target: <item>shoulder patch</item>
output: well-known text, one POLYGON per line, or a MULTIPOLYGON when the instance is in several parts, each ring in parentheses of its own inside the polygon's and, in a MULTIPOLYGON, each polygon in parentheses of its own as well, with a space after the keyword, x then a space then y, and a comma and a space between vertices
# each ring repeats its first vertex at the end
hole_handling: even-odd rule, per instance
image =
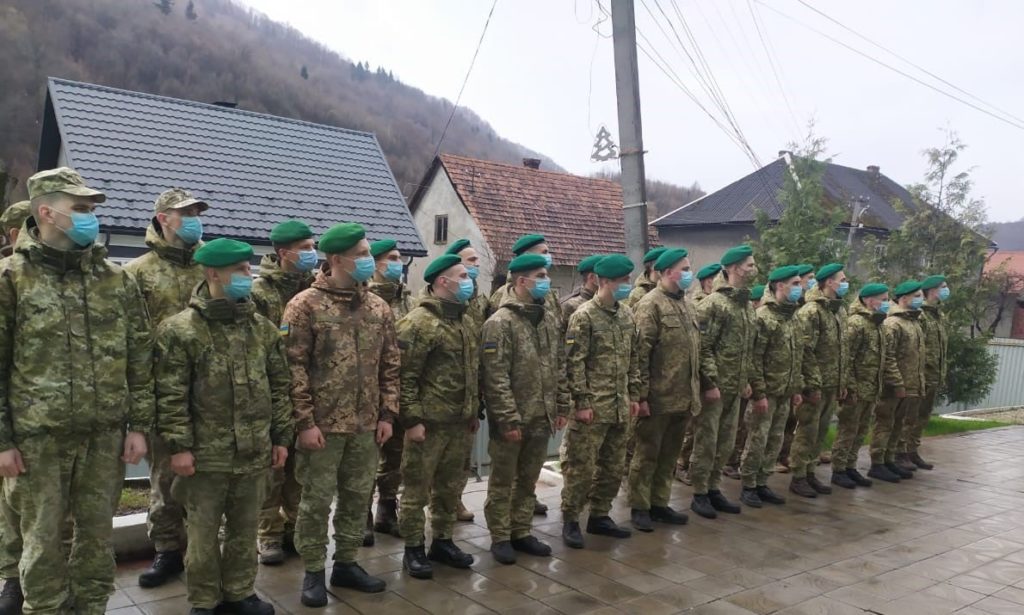
POLYGON ((566 336, 565 343, 568 345, 573 345, 575 342, 575 334, 573 331, 569 331, 566 336))
POLYGON ((497 342, 491 341, 485 341, 482 346, 483 352, 488 353, 497 353, 497 342))
POLYGON ((290 332, 290 324, 282 324, 279 328, 279 335, 282 337, 287 337, 290 332))

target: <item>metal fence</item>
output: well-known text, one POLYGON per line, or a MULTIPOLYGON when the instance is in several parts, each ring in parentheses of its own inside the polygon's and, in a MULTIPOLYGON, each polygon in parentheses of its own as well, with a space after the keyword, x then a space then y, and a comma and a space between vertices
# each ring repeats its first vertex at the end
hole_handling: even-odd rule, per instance
POLYGON ((997 377, 992 389, 986 398, 979 402, 971 405, 961 404, 950 404, 937 408, 936 412, 941 414, 976 409, 989 409, 1024 406, 1024 340, 998 338, 992 340, 989 344, 989 348, 998 358, 997 377))

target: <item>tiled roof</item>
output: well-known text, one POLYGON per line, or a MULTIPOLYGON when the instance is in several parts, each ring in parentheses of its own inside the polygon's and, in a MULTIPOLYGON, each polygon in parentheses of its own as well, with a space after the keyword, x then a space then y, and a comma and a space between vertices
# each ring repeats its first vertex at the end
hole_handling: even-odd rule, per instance
MULTIPOLYGON (((1019 276, 1024 276, 1024 251, 998 251, 985 263, 984 272, 989 273, 1004 265, 1008 272, 1017 274, 1019 276)), ((1018 283, 1010 290, 1015 293, 1024 290, 1024 285, 1018 283)))
POLYGON ((47 122, 56 122, 61 140, 48 139, 45 125, 40 167, 56 165, 55 147, 65 144, 69 164, 109 197, 98 211, 103 227, 115 232, 141 233, 152 216, 154 199, 165 189, 179 186, 210 202, 211 208, 203 220, 208 237, 225 236, 266 244, 272 227, 286 218, 306 219, 318 234, 337 222, 352 221, 365 225, 370 239, 395 238, 403 252, 425 256, 425 250, 395 179, 373 134, 201 103, 57 79, 49 79, 47 122))
MULTIPOLYGON (((783 185, 788 166, 784 158, 779 158, 762 168, 714 192, 704 196, 654 221, 653 226, 662 227, 731 224, 752 224, 756 219, 758 210, 764 210, 771 220, 778 220, 784 208, 776 197, 783 185)), ((826 197, 831 203, 846 205, 859 196, 868 197, 869 208, 860 221, 867 227, 888 230, 898 228, 905 218, 893 205, 894 200, 910 210, 914 207, 913 198, 906 189, 884 175, 827 162, 822 181, 826 197)))
MULTIPOLYGON (((484 234, 498 263, 507 263, 512 256, 511 247, 517 238, 526 233, 543 233, 551 249, 554 264, 575 266, 582 258, 595 253, 621 253, 625 251, 624 223, 621 185, 613 181, 529 168, 525 166, 485 161, 443 153, 435 163, 428 180, 443 167, 459 196, 484 234)), ((416 207, 417 197, 413 197, 412 208, 416 207)), ((652 244, 657 236, 651 235, 652 244)))

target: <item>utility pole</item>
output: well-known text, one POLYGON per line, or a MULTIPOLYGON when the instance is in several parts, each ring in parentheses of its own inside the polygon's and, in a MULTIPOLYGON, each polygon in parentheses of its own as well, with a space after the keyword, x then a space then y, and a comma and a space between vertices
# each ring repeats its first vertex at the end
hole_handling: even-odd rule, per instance
POLYGON ((644 166, 635 19, 633 0, 611 0, 612 24, 619 132, 621 180, 623 199, 626 251, 628 257, 639 267, 642 263, 643 256, 648 248, 646 185, 644 166))
POLYGON ((871 197, 859 196, 852 200, 852 216, 847 241, 848 247, 852 254, 854 236, 856 231, 859 227, 860 223, 860 219, 870 206, 868 204, 871 197))

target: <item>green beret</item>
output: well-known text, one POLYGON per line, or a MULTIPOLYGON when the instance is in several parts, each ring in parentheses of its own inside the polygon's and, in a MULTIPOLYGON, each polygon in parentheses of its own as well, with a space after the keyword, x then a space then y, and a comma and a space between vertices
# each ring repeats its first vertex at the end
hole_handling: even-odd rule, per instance
POLYGON ((946 277, 943 275, 933 275, 924 279, 921 286, 922 290, 928 290, 933 289, 939 287, 942 283, 946 282, 946 277))
POLYGON ((791 266, 784 266, 776 268, 770 272, 768 278, 770 282, 775 282, 788 279, 799 275, 799 266, 789 265, 791 266))
POLYGON ((321 237, 318 246, 320 250, 326 254, 338 254, 348 250, 365 238, 365 231, 363 227, 356 223, 342 223, 334 226, 327 230, 321 237))
POLYGON ((904 295, 913 294, 922 289, 920 281, 908 280, 900 284, 893 290, 893 294, 896 299, 898 299, 904 295))
POLYGON ((397 241, 392 239, 385 239, 372 242, 370 245, 370 249, 371 255, 375 258, 379 257, 397 248, 397 241))
POLYGON ((802 277, 812 273, 814 269, 813 265, 807 264, 800 264, 802 265, 797 265, 798 271, 797 275, 802 277))
POLYGON ((446 251, 445 254, 449 254, 456 255, 471 245, 470 239, 466 239, 462 238, 464 239, 459 239, 452 243, 446 251))
POLYGON ((203 244, 194 254, 194 261, 206 267, 219 268, 234 265, 241 262, 250 260, 253 255, 253 249, 249 244, 228 238, 218 238, 203 244))
POLYGON ((666 249, 658 258, 654 266, 654 271, 663 271, 670 268, 688 256, 688 250, 681 248, 676 249, 666 249))
POLYGON ((512 248, 513 254, 517 256, 522 254, 527 250, 539 244, 547 242, 543 235, 535 234, 528 234, 520 237, 515 243, 512 248))
POLYGON ((766 288, 764 284, 760 284, 753 286, 750 292, 750 297, 751 301, 757 301, 762 299, 766 288))
POLYGON ((642 263, 646 264, 657 260, 667 249, 666 247, 655 247, 650 250, 644 255, 642 263))
POLYGON ((508 266, 509 273, 515 273, 523 271, 529 271, 546 267, 547 261, 541 254, 523 254, 513 259, 508 266))
POLYGON ((740 262, 753 255, 753 250, 751 246, 744 244, 729 249, 721 257, 720 262, 723 267, 732 265, 740 262))
POLYGON ((816 278, 819 282, 823 282, 844 269, 844 265, 837 263, 830 263, 820 268, 816 274, 816 278))
POLYGON ((704 267, 698 271, 697 276, 697 280, 703 280, 713 276, 719 273, 722 269, 722 265, 718 263, 713 263, 704 267))
POLYGON ((272 230, 270 236, 271 242, 275 244, 287 244, 312 238, 314 234, 310 227, 304 222, 297 220, 289 220, 276 225, 272 230))
POLYGON ((604 257, 604 255, 597 254, 591 255, 581 260, 577 266, 577 272, 584 274, 593 272, 596 264, 604 257))
POLYGON ((859 297, 862 298, 872 297, 889 292, 889 288, 885 284, 879 283, 869 283, 864 285, 859 292, 859 297))
POLYGON ((20 229, 24 223, 31 215, 31 201, 22 201, 11 205, 0 216, 0 226, 6 232, 15 229, 20 229))
POLYGON ((459 256, 452 254, 444 254, 433 260, 426 269, 424 275, 424 280, 428 283, 433 283, 440 273, 462 262, 459 256))
POLYGON ((594 271, 600 278, 612 279, 621 278, 629 275, 634 270, 634 264, 629 258, 621 254, 613 254, 603 257, 594 267, 594 271))

